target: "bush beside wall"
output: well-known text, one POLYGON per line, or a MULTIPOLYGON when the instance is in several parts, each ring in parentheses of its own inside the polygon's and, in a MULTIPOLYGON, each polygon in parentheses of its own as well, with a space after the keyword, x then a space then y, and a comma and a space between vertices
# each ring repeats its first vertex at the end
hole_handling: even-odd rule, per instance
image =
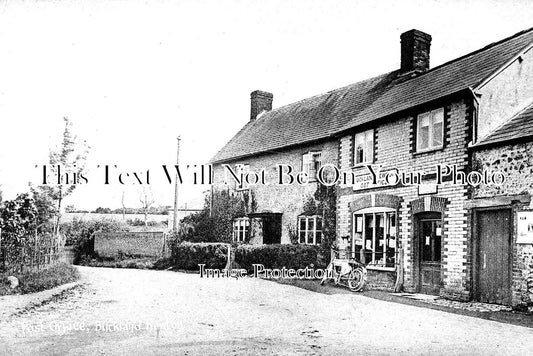
POLYGON ((253 264, 261 264, 270 269, 275 268, 299 269, 308 267, 313 268, 324 268, 325 264, 319 253, 320 249, 319 246, 286 244, 277 244, 275 245, 241 245, 234 249, 235 261, 240 267, 246 269, 250 274, 253 270, 253 264))
POLYGON ((176 244, 173 250, 172 257, 174 268, 178 269, 199 271, 199 264, 205 264, 205 268, 209 268, 224 269, 227 262, 227 253, 229 244, 223 243, 198 243, 182 242, 177 244, 176 244))

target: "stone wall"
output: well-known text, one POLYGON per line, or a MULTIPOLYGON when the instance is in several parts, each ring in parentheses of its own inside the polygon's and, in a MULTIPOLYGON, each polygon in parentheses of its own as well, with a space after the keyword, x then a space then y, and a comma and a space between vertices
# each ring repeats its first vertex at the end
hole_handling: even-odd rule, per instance
MULTIPOLYGON (((473 157, 474 164, 477 170, 482 171, 494 172, 498 171, 504 174, 505 180, 503 184, 499 186, 482 184, 473 190, 473 197, 479 199, 499 198, 508 196, 525 195, 531 196, 533 192, 533 142, 524 142, 487 148, 474 152, 473 157)), ((512 305, 525 304, 533 304, 533 244, 516 244, 517 232, 517 226, 516 211, 533 210, 533 206, 512 206, 513 217, 512 251, 513 255, 512 276, 512 305)))

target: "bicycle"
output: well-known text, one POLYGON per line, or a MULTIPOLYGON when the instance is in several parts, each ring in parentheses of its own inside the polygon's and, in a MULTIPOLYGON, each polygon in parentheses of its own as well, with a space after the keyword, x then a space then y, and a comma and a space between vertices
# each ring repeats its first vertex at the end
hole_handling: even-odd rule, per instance
POLYGON ((335 284, 347 287, 354 292, 362 291, 366 283, 367 271, 365 265, 353 258, 344 258, 334 257, 339 255, 341 251, 337 250, 332 250, 332 258, 328 266, 320 283, 322 285, 329 280, 333 280, 335 284))

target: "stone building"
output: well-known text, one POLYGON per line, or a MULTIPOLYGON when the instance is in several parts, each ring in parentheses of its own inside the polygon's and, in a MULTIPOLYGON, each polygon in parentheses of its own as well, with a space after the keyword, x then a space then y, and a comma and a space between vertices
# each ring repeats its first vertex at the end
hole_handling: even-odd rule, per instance
POLYGON ((280 108, 272 109, 272 94, 257 91, 252 93, 251 119, 243 128, 213 159, 216 187, 228 187, 220 182, 227 165, 245 172, 266 169, 272 172, 274 164, 285 163, 309 173, 310 184, 236 186, 237 190, 255 195, 256 209, 250 216, 235 219, 236 237, 246 238, 254 218, 276 219, 280 238, 266 237, 273 232, 263 227, 263 238, 252 242, 317 243, 321 225, 318 216, 305 216, 304 203, 317 187, 315 174, 327 172, 335 178, 337 197, 337 237, 340 245, 347 245, 353 254, 368 264, 370 286, 390 290, 400 283, 406 291, 436 294, 459 300, 473 299, 504 304, 528 303, 527 277, 531 270, 532 243, 516 243, 520 226, 521 210, 528 210, 532 164, 529 142, 507 143, 527 134, 521 128, 531 117, 527 108, 533 102, 533 30, 524 31, 434 68, 430 68, 431 35, 412 29, 400 36, 400 69, 280 108), (505 243, 501 241, 504 235, 513 237, 505 243), (501 264, 506 257, 510 265, 501 264))

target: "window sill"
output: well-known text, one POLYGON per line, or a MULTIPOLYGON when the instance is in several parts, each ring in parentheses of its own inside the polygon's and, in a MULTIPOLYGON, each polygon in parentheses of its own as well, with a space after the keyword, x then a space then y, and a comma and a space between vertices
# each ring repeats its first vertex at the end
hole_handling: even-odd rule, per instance
POLYGON ((372 162, 365 162, 356 164, 350 167, 352 170, 354 169, 363 168, 361 167, 366 167, 368 165, 372 165, 374 164, 373 160, 372 162))
POLYGON ((367 270, 371 270, 382 271, 393 272, 395 271, 395 267, 388 267, 376 266, 368 265, 366 266, 367 270))
POLYGON ((414 151, 414 155, 429 153, 440 151, 442 151, 444 147, 442 145, 441 147, 425 149, 423 150, 417 150, 415 153, 414 151))

